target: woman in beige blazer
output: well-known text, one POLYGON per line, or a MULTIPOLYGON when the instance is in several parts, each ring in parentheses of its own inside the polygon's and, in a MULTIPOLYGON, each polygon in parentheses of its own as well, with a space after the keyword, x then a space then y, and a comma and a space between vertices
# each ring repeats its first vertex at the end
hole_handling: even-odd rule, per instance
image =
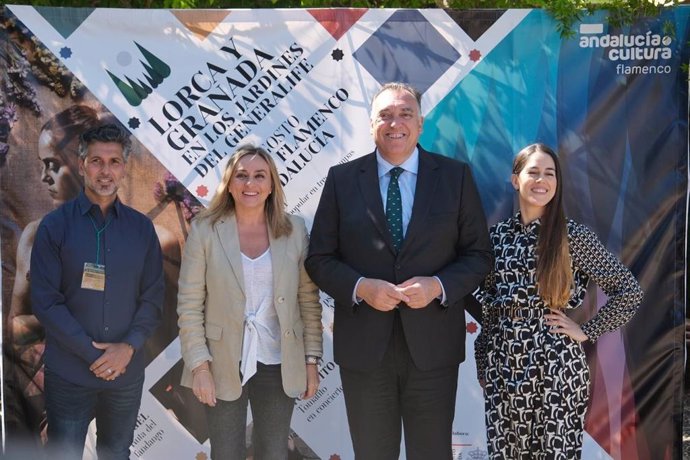
POLYGON ((253 422, 252 437, 255 460, 287 458, 289 426, 295 397, 310 398, 317 392, 319 381, 317 363, 322 354, 321 308, 317 288, 304 270, 303 263, 308 243, 304 220, 285 213, 285 198, 275 164, 269 154, 263 149, 247 145, 239 148, 228 161, 220 184, 209 206, 193 222, 184 250, 179 282, 178 309, 182 353, 185 365, 181 383, 191 388, 201 403, 206 404, 212 459, 246 459, 245 435, 247 403, 251 402, 253 422))

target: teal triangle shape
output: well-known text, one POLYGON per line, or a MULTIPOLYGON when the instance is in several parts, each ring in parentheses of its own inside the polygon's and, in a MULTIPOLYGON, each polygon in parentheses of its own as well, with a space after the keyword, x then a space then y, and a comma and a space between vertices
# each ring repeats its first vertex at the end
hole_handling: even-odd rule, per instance
POLYGON ((42 7, 36 6, 35 10, 63 36, 66 40, 86 19, 96 8, 50 7, 42 7))

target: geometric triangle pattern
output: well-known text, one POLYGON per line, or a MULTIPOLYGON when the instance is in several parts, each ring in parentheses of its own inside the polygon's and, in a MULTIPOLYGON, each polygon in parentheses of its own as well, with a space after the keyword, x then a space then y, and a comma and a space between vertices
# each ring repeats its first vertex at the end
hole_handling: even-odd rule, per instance
POLYGON ((358 9, 309 9, 307 10, 333 37, 337 41, 351 28, 368 9, 364 8, 358 9))
POLYGON ((423 94, 462 56, 418 10, 398 10, 391 15, 352 55, 380 84, 393 81, 405 82, 415 87, 423 94))
POLYGON ((85 21, 95 8, 73 8, 67 7, 61 8, 36 6, 35 9, 46 21, 66 39, 85 21))
POLYGON ((230 11, 224 10, 171 10, 172 14, 191 32, 195 35, 202 41, 230 14, 230 11))
POLYGON ((446 11, 449 17, 475 42, 504 14, 506 10, 495 9, 487 10, 461 10, 451 9, 446 11))

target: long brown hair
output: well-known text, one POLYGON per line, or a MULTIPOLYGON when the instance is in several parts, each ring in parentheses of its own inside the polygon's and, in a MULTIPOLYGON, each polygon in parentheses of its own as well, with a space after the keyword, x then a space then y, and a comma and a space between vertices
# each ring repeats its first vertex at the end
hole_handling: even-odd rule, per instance
POLYGON ((285 210, 286 199, 274 160, 267 151, 260 147, 256 147, 250 144, 246 144, 239 147, 232 155, 227 163, 220 182, 212 199, 207 209, 200 212, 197 218, 202 219, 210 219, 213 225, 223 216, 232 215, 235 211, 235 202, 228 190, 228 186, 237 169, 240 160, 244 157, 258 155, 268 164, 271 178, 272 190, 265 204, 264 210, 269 229, 274 238, 291 235, 292 229, 292 224, 285 210))
POLYGON ((570 297, 573 280, 567 233, 567 225, 563 208, 562 189, 562 174, 560 165, 557 155, 550 147, 540 143, 536 143, 523 148, 514 159, 512 173, 518 175, 525 166, 529 157, 534 153, 539 152, 549 155, 554 162, 557 185, 554 196, 546 206, 540 220, 540 227, 536 252, 537 258, 536 274, 538 290, 541 296, 548 306, 554 308, 564 308, 570 297))

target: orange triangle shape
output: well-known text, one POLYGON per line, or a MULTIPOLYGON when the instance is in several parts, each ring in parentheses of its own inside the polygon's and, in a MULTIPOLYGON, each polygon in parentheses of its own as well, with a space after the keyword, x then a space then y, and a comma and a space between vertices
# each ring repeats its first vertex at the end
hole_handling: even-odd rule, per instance
POLYGON ((172 12, 181 23, 191 32, 203 41, 231 12, 227 10, 191 10, 173 10, 172 12))
POLYGON ((307 10, 333 37, 337 41, 355 24, 368 9, 364 8, 361 9, 337 8, 331 9, 311 9, 307 10))

